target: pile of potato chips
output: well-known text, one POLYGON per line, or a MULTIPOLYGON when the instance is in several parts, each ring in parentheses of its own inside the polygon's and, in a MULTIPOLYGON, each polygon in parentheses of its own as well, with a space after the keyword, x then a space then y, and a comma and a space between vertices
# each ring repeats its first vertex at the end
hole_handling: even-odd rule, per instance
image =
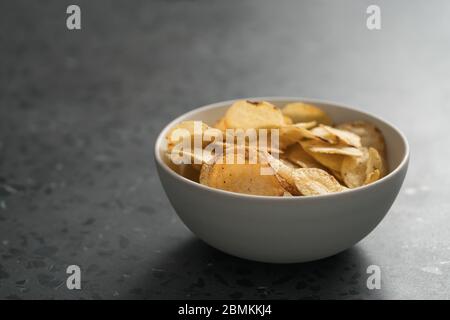
MULTIPOLYGON (((198 159, 192 164, 180 164, 168 163, 171 168, 185 177, 211 187, 238 193, 269 196, 311 196, 338 192, 372 183, 385 175, 388 171, 384 138, 379 129, 369 122, 355 121, 333 125, 332 119, 321 109, 313 105, 300 102, 290 103, 280 109, 266 101, 256 101, 240 100, 233 103, 222 118, 212 128, 201 122, 201 133, 208 129, 220 130, 226 137, 228 129, 278 129, 279 135, 278 149, 269 147, 263 150, 257 150, 258 158, 257 163, 229 163, 212 159, 198 159), (273 175, 261 175, 262 167, 273 171, 273 175)), ((179 137, 172 134, 175 129, 183 128, 194 134, 194 121, 181 122, 167 134, 167 154, 179 141, 179 137)), ((204 149, 210 141, 202 142, 204 149)), ((246 157, 250 156, 248 148, 245 153, 246 157)), ((227 143, 224 141, 215 141, 215 143, 227 143)), ((192 151, 189 156, 196 157, 192 151)), ((197 138, 192 134, 192 141, 197 138)))

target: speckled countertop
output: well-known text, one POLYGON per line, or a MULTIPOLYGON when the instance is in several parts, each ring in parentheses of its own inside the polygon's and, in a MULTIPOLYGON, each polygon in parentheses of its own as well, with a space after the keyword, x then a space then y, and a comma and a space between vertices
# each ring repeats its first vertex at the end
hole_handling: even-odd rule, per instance
POLYGON ((142 1, 116 2, 110 1, 77 1, 82 10, 82 31, 68 31, 65 26, 67 1, 1 1, 0 6, 0 298, 108 299, 153 298, 359 298, 450 298, 450 179, 448 125, 450 117, 450 3, 446 1, 377 1, 382 11, 382 30, 370 32, 365 28, 367 1, 247 1, 242 4, 226 1, 142 1), (346 252, 321 261, 298 265, 271 265, 245 261, 214 250, 195 238, 180 222, 160 186, 153 162, 153 144, 159 130, 169 121, 183 112, 208 103, 237 97, 288 95, 322 98, 357 105, 394 123, 408 135, 412 150, 410 170, 400 195, 385 219, 368 237, 346 252), (66 266, 78 264, 82 270, 82 289, 70 291, 65 286, 66 266), (369 291, 366 287, 366 267, 372 264, 380 265, 382 272, 382 289, 369 291))

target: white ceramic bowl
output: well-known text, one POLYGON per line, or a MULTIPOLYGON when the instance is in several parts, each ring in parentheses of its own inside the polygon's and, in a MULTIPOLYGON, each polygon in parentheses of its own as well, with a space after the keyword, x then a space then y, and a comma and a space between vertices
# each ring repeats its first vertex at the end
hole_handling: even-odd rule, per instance
POLYGON ((287 263, 304 262, 319 259, 336 254, 354 245, 373 230, 388 212, 400 189, 407 171, 409 156, 409 148, 405 136, 394 126, 370 114, 334 103, 301 98, 283 97, 265 98, 248 98, 252 100, 265 100, 280 106, 293 101, 302 101, 314 104, 326 111, 336 123, 354 120, 367 120, 375 124, 385 135, 390 173, 386 176, 372 184, 340 193, 308 197, 270 197, 239 194, 207 187, 180 176, 169 168, 163 159, 164 140, 169 129, 179 122, 186 120, 201 120, 211 125, 222 116, 233 101, 220 102, 193 110, 177 118, 164 128, 157 139, 155 146, 155 160, 160 179, 168 198, 181 219, 189 229, 201 239, 212 246, 229 254, 252 260, 276 263, 287 263))

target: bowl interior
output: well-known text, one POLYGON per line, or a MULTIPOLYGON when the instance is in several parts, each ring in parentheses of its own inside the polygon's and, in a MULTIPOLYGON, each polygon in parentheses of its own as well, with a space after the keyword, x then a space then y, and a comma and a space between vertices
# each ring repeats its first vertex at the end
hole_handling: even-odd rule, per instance
MULTIPOLYGON (((330 115, 334 122, 338 124, 344 122, 358 120, 369 121, 378 127, 384 135, 387 151, 389 170, 390 173, 397 169, 404 161, 408 154, 408 145, 406 139, 400 131, 392 125, 368 113, 349 107, 334 103, 315 100, 299 98, 249 98, 249 100, 264 100, 272 103, 278 107, 282 107, 286 104, 292 102, 300 101, 313 104, 322 109, 330 115)), ((167 164, 164 155, 164 151, 166 150, 165 137, 172 127, 182 121, 191 120, 200 120, 211 126, 224 115, 226 111, 233 102, 233 100, 213 104, 193 110, 179 117, 167 125, 160 134, 157 140, 155 148, 155 154, 158 161, 171 170, 167 164)))

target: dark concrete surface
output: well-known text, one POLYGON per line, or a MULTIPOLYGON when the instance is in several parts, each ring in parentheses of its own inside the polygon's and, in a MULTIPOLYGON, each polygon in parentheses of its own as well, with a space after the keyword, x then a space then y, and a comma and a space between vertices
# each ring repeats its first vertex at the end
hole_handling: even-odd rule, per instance
POLYGON ((361 299, 450 298, 450 165, 450 145, 448 136, 450 113, 450 1, 138 1, 9 1, 0 1, 0 299, 228 298, 361 299), (395 124, 406 133, 412 148, 410 170, 400 195, 386 218, 368 237, 346 252, 324 260, 300 265, 271 265, 245 261, 214 250, 195 238, 180 222, 160 186, 153 162, 153 144, 157 134, 168 121, 190 109, 209 103, 237 97, 291 95, 326 99, 349 103, 376 114, 395 124), (74 2, 82 8, 82 31, 68 31, 65 25, 66 7, 74 2), (373 3, 381 5, 383 29, 371 32, 365 27, 366 7, 373 3), (82 270, 82 290, 69 291, 66 287, 66 266, 78 264, 82 270), (380 266, 382 273, 382 289, 369 291, 366 287, 366 268, 372 264, 380 266))

